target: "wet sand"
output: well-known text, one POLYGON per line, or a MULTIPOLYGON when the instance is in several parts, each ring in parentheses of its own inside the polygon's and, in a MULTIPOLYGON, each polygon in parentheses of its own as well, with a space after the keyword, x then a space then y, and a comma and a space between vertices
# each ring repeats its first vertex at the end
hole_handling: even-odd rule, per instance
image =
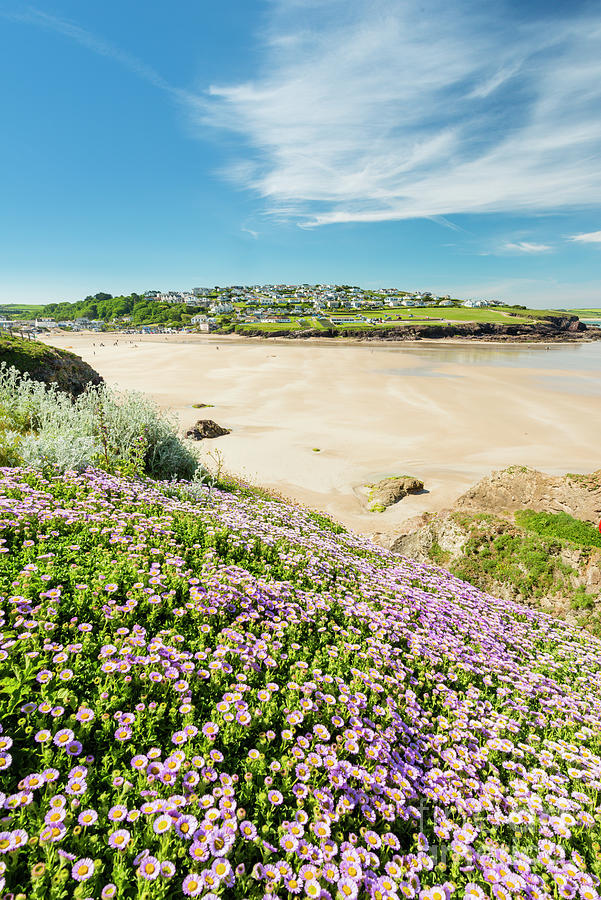
POLYGON ((251 481, 276 489, 289 498, 327 512, 352 529, 363 533, 393 532, 403 520, 419 513, 445 508, 483 475, 510 464, 530 465, 552 474, 574 471, 587 472, 599 468, 601 437, 601 343, 570 345, 482 345, 454 343, 376 344, 255 340, 209 335, 164 336, 68 334, 45 337, 54 346, 72 349, 97 369, 112 386, 149 392, 163 408, 172 408, 183 430, 200 418, 210 418, 232 430, 231 435, 198 443, 199 456, 210 464, 219 453, 226 469, 251 481), (362 488, 365 484, 393 474, 411 474, 423 480, 428 492, 407 498, 383 513, 369 513, 362 488), (195 410, 192 403, 214 404, 214 408, 195 410))

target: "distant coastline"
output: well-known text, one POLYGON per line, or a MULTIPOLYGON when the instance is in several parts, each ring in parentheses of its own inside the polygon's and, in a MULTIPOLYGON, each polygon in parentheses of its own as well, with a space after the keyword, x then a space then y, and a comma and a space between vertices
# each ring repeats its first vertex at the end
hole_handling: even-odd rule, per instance
POLYGON ((544 318, 532 323, 511 323, 465 322, 440 325, 426 324, 422 325, 414 324, 366 330, 343 328, 295 330, 289 329, 276 329, 269 331, 245 327, 244 331, 235 331, 236 335, 241 337, 282 338, 295 340, 344 338, 361 342, 443 340, 453 339, 507 342, 560 342, 590 340, 601 340, 601 327, 585 324, 575 316, 544 318))
MULTIPOLYGON (((507 323, 473 322, 451 323, 442 325, 422 324, 411 324, 364 330, 339 327, 326 329, 293 329, 281 328, 269 330, 251 327, 205 332, 165 329, 128 329, 97 331, 80 330, 76 334, 95 335, 99 342, 103 340, 144 340, 150 338, 172 338, 188 340, 195 338, 202 340, 258 340, 330 344, 337 343, 419 343, 430 341, 448 343, 561 343, 594 341, 601 340, 601 324, 585 323, 576 316, 552 317, 531 323, 507 323)), ((48 340, 53 335, 64 337, 74 334, 70 330, 57 328, 51 332, 42 332, 36 337, 48 340)))

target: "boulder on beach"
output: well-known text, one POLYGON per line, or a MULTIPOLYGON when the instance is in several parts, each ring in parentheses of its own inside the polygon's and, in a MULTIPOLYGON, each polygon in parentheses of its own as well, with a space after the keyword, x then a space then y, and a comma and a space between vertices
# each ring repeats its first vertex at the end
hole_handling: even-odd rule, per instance
POLYGON ((404 475, 385 478, 374 484, 368 485, 369 493, 370 509, 373 511, 382 511, 388 507, 396 503, 408 494, 420 493, 424 488, 423 482, 418 479, 411 476, 404 475))
POLYGON ((186 437, 195 440, 201 440, 207 438, 216 438, 230 433, 230 429, 226 429, 209 419, 199 419, 193 427, 186 432, 186 437))

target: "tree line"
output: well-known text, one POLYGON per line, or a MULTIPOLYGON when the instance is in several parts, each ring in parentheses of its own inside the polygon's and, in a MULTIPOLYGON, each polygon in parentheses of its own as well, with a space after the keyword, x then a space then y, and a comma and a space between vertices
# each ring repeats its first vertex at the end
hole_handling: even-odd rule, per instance
POLYGON ((125 296, 114 296, 100 292, 81 301, 54 303, 44 306, 44 314, 58 321, 70 320, 84 317, 93 320, 101 320, 107 323, 119 321, 128 316, 132 325, 154 324, 175 325, 189 324, 192 314, 184 304, 169 304, 147 299, 135 293, 125 296))

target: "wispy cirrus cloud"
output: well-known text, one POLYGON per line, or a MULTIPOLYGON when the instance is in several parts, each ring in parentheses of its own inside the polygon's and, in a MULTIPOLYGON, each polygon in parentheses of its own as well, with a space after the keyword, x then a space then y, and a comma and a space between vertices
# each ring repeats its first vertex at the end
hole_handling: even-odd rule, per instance
POLYGON ((271 30, 264 36, 264 70, 246 83, 211 86, 207 100, 193 102, 193 113, 204 123, 240 135, 247 150, 242 159, 233 160, 226 173, 240 185, 258 193, 271 213, 312 225, 342 222, 366 222, 487 212, 531 213, 601 204, 601 117, 601 12, 591 11, 524 21, 500 4, 477 4, 464 0, 450 4, 435 0, 274 0, 271 30))
POLYGON ((516 242, 506 242, 501 246, 501 250, 508 252, 515 252, 529 254, 536 254, 550 252, 553 248, 547 244, 522 241, 518 241, 516 242))
POLYGON ((569 240, 573 242, 586 243, 601 243, 601 231, 597 231, 595 232, 591 232, 578 234, 570 236, 569 240))
POLYGON ((49 13, 32 6, 28 6, 17 10, 0 10, 0 17, 13 22, 40 28, 60 34, 96 54, 113 60, 153 86, 169 94, 174 98, 189 103, 194 102, 195 96, 191 92, 172 86, 153 68, 135 56, 123 50, 115 44, 69 20, 49 13))

